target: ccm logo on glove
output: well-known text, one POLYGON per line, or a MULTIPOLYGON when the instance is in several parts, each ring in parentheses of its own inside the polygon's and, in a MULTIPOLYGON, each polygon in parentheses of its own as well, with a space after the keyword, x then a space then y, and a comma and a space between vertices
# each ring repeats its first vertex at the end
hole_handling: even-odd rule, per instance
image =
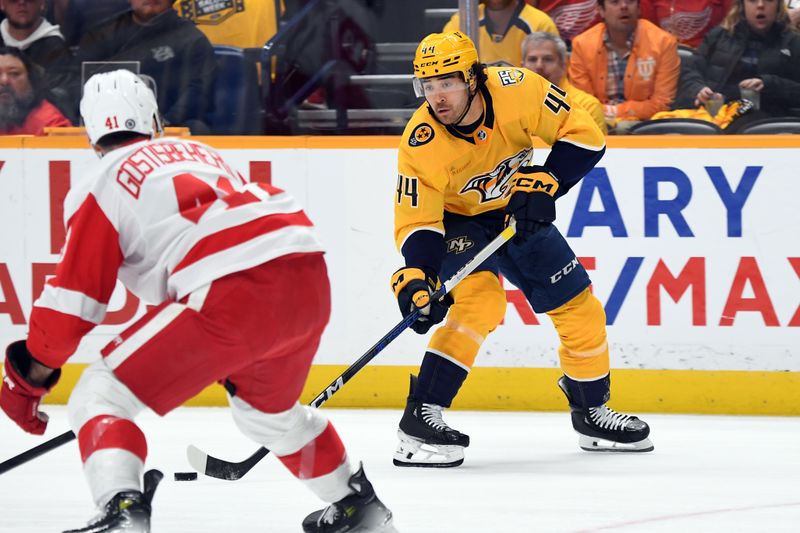
POLYGON ((559 183, 555 177, 548 173, 541 172, 530 176, 518 176, 512 183, 511 194, 519 191, 526 192, 543 192, 551 196, 555 195, 559 187, 559 183))
POLYGON ((512 184, 509 190, 510 198, 505 208, 506 222, 513 216, 517 223, 517 232, 514 238, 514 243, 521 243, 538 231, 549 226, 556 219, 555 197, 560 185, 556 176, 545 167, 539 166, 520 167, 512 180, 512 184))

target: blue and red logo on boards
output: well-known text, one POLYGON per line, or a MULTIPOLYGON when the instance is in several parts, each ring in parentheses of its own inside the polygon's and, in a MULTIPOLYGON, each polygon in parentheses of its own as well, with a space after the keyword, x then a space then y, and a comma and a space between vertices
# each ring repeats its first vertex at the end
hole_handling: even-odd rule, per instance
MULTIPOLYGON (((662 303, 663 293, 676 302, 684 298, 691 299, 691 322, 693 326, 733 326, 739 313, 759 313, 766 327, 800 327, 800 305, 788 316, 779 316, 757 256, 738 256, 720 316, 709 316, 706 285, 709 274, 709 261, 714 259, 714 250, 709 250, 705 256, 687 257, 682 267, 670 269, 661 256, 648 273, 644 267, 646 258, 633 254, 625 259, 614 281, 604 306, 608 325, 614 324, 625 302, 629 298, 634 281, 645 277, 646 326, 662 325, 662 303)), ((695 234, 683 212, 691 202, 693 193, 692 181, 684 171, 675 167, 643 167, 643 237, 648 238, 661 238, 666 226, 680 238, 694 238, 695 234), (675 192, 669 199, 659 197, 659 187, 668 184, 675 192)), ((598 167, 589 172, 577 188, 575 205, 566 233, 567 238, 582 238, 587 227, 606 227, 613 238, 629 238, 629 232, 606 169, 598 167), (595 198, 603 208, 593 210, 591 206, 595 198)), ((720 166, 706 166, 704 170, 725 210, 725 233, 719 237, 738 238, 743 236, 742 213, 763 169, 759 166, 746 166, 735 188, 720 166)), ((539 324, 521 291, 508 290, 507 300, 517 311, 525 324, 539 324)), ((800 281, 800 257, 786 257, 788 272, 793 272, 800 281)), ((597 270, 597 257, 578 257, 587 270, 597 270)), ((786 289, 785 285, 770 287, 775 295, 786 289)), ((615 183, 616 188, 627 186, 618 179, 615 183)), ((669 263, 675 263, 673 253, 669 263)))

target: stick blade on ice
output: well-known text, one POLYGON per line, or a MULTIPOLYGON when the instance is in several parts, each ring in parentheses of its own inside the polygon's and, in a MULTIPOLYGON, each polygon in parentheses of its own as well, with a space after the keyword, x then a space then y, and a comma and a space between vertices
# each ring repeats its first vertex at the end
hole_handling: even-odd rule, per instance
POLYGON ((191 467, 201 474, 206 474, 207 463, 208 455, 204 452, 195 446, 190 444, 187 448, 186 452, 188 461, 191 467))

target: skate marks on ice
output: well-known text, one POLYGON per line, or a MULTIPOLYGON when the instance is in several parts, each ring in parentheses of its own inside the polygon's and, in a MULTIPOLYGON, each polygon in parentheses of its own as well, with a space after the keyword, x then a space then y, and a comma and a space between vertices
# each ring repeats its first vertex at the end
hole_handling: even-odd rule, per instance
MULTIPOLYGON (((448 412, 448 421, 472 436, 462 467, 444 469, 399 468, 392 465, 400 410, 327 410, 354 461, 362 460, 379 497, 393 511, 395 527, 402 533, 628 531, 632 532, 795 531, 800 519, 800 506, 796 490, 800 474, 800 418, 646 415, 656 451, 645 454, 600 454, 581 451, 567 413, 448 412)), ((153 530, 157 533, 300 532, 302 518, 322 505, 273 458, 266 458, 245 477, 234 482, 201 477, 196 481, 173 482, 172 473, 189 470, 184 450, 190 442, 217 456, 238 460, 252 453, 253 444, 238 433, 226 409, 183 408, 162 419, 146 412, 140 420, 150 448, 147 468, 160 468, 166 476, 153 501, 153 530)), ((52 533, 85 523, 94 513, 82 475, 77 445, 72 442, 0 476, 0 533, 52 533)), ((4 417, 0 417, 0 460, 7 459, 68 428, 63 406, 44 406, 52 418, 45 438, 26 435, 4 417)))
MULTIPOLYGON (((759 518, 760 522, 764 524, 773 524, 779 521, 775 513, 787 508, 800 507, 800 501, 790 503, 718 509, 679 514, 656 516, 639 520, 610 524, 585 530, 581 530, 575 533, 586 533, 627 529, 648 527, 649 530, 654 531, 658 528, 663 527, 665 531, 673 531, 678 527, 685 528, 687 522, 691 525, 693 519, 702 517, 710 519, 713 515, 724 516, 736 513, 767 514, 770 518, 759 518)), ((782 531, 784 525, 788 530, 792 516, 787 516, 785 521, 774 530, 782 531)), ((715 530, 717 528, 704 526, 703 531, 715 530)), ((733 531, 730 529, 720 527, 719 530, 733 531)), ((773 526, 764 526, 768 529, 773 526)))

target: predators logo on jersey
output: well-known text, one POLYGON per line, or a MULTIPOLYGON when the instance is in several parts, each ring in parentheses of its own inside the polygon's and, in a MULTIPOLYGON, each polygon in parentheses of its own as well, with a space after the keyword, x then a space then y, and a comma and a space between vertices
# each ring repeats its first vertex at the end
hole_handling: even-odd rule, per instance
POLYGON ((504 86, 515 85, 521 82, 524 78, 524 74, 521 70, 517 69, 505 69, 503 70, 498 70, 497 72, 501 85, 504 86))
POLYGON ((479 193, 480 197, 479 203, 484 203, 499 199, 504 196, 512 177, 520 167, 528 161, 532 153, 532 148, 525 148, 514 155, 502 161, 489 173, 476 176, 468 180, 464 187, 460 190, 460 194, 466 194, 472 191, 479 193))
POLYGON ((434 131, 431 126, 425 123, 421 123, 414 129, 409 137, 409 145, 413 147, 426 144, 434 138, 434 131))

